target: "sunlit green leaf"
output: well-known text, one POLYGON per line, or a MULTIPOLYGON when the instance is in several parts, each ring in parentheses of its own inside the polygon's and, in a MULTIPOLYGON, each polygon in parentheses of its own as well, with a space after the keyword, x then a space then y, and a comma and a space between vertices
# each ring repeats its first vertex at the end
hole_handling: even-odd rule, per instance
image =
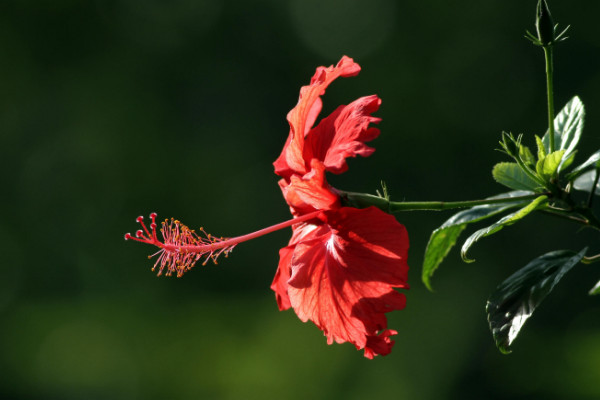
POLYGON ((585 111, 584 106, 579 97, 575 96, 564 107, 554 119, 555 130, 561 134, 561 141, 560 150, 566 150, 565 156, 569 156, 575 149, 580 140, 584 125, 585 111))
POLYGON ((565 274, 583 258, 587 248, 578 253, 564 250, 547 253, 535 259, 501 283, 491 295, 487 301, 486 310, 491 331, 497 346, 502 353, 511 353, 510 347, 527 320, 565 274))
POLYGON ((546 148, 542 140, 539 136, 535 135, 536 142, 537 146, 538 154, 538 160, 542 159, 546 156, 547 152, 546 153, 546 148))
POLYGON ((538 160, 536 166, 536 170, 539 176, 543 179, 547 181, 556 173, 561 162, 564 154, 566 150, 558 150, 538 160))
POLYGON ((519 165, 515 163, 503 162, 495 165, 492 171, 492 175, 497 182, 512 189, 519 190, 534 190, 542 185, 533 179, 523 171, 519 165))
MULTIPOLYGON (((528 203, 527 199, 518 201, 507 203, 476 206, 469 209, 458 212, 432 233, 428 244, 425 253, 422 274, 422 279, 425 285, 431 290, 431 278, 438 267, 451 249, 455 244, 458 237, 468 224, 480 221, 498 214, 508 209, 518 207, 528 203)), ((514 191, 490 197, 492 199, 524 196, 533 193, 529 191, 514 191)))
POLYGON ((523 218, 547 201, 547 196, 542 195, 531 201, 528 205, 513 213, 506 215, 495 223, 485 228, 478 230, 467 239, 463 245, 461 251, 461 256, 464 262, 473 262, 474 260, 468 258, 467 253, 471 246, 475 244, 479 240, 484 237, 489 236, 501 230, 503 227, 511 225, 523 218))
MULTIPOLYGON (((556 116, 554 120, 555 138, 555 143, 560 146, 554 150, 566 150, 562 158, 567 159, 574 152, 579 141, 584 127, 585 110, 584 106, 579 97, 575 96, 570 100, 556 116)), ((542 139, 547 153, 550 153, 549 144, 549 136, 547 132, 542 139)), ((558 171, 563 170, 563 165, 558 167, 558 171)))

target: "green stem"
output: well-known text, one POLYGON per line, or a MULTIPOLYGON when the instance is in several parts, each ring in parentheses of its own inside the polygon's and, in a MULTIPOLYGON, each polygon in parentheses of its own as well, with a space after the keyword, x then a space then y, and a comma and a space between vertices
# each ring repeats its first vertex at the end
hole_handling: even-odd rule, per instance
POLYGON ((445 202, 441 201, 425 202, 390 202, 390 212, 410 211, 419 210, 435 210, 439 211, 444 210, 466 208, 482 205, 500 204, 505 203, 516 202, 526 200, 532 200, 540 196, 542 194, 531 194, 533 195, 528 195, 513 197, 490 199, 463 201, 445 202))
POLYGON ((541 210, 541 212, 549 215, 563 219, 564 219, 584 225, 593 227, 595 226, 590 225, 589 221, 587 219, 574 216, 568 213, 562 212, 561 210, 551 209, 553 208, 548 208, 544 210, 541 210))
POLYGON ((576 206, 575 211, 582 216, 588 221, 588 226, 589 226, 597 230, 600 230, 600 221, 593 212, 590 208, 584 207, 577 207, 576 206))
POLYGON ((387 212, 393 213, 406 211, 425 210, 433 210, 438 211, 454 209, 467 208, 482 205, 498 204, 523 201, 526 200, 532 200, 542 195, 543 193, 512 197, 496 198, 492 198, 479 200, 461 201, 448 202, 440 201, 404 202, 394 202, 382 197, 372 195, 363 193, 341 192, 340 194, 344 202, 354 207, 361 208, 371 206, 375 206, 387 212))
POLYGON ((553 48, 552 43, 548 45, 543 47, 544 52, 545 56, 546 72, 547 93, 548 111, 548 127, 549 137, 550 153, 555 152, 554 124, 554 99, 553 76, 553 48))

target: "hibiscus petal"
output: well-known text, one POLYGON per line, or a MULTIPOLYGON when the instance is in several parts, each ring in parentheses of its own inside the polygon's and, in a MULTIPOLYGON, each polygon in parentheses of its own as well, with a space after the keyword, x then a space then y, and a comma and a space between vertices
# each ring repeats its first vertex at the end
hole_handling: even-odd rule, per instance
POLYGON ((295 245, 291 262, 291 277, 288 283, 288 295, 291 304, 301 321, 311 320, 322 330, 330 343, 352 342, 358 349, 365 349, 365 357, 389 353, 394 342, 388 338, 396 332, 387 330, 387 320, 385 313, 405 307, 405 296, 392 288, 407 288, 407 255, 409 243, 406 229, 391 216, 376 208, 372 207, 365 209, 343 208, 336 211, 325 212, 327 223, 319 225, 295 245))
POLYGON ((312 170, 303 176, 292 175, 289 183, 282 179, 279 182, 284 198, 295 214, 301 214, 311 212, 317 210, 329 210, 339 207, 339 196, 333 192, 325 179, 325 168, 322 162, 315 159, 311 164, 312 170))
POLYGON ((294 246, 287 246, 279 250, 280 259, 278 267, 273 281, 270 288, 275 292, 277 303, 280 311, 289 309, 291 305, 287 292, 289 279, 291 274, 291 262, 294 249, 294 246))
POLYGON ((325 93, 325 89, 338 77, 349 77, 357 75, 360 71, 360 66, 347 56, 343 56, 336 66, 324 67, 319 67, 312 78, 310 84, 301 88, 298 104, 288 113, 287 118, 290 125, 290 132, 282 153, 274 163, 275 173, 285 178, 294 173, 303 174, 307 172, 307 163, 303 157, 304 137, 312 127, 321 109, 322 104, 320 98, 325 93))
POLYGON ((366 358, 372 359, 376 355, 386 355, 390 353, 393 346, 395 342, 388 337, 392 336, 397 334, 397 331, 388 329, 386 329, 378 335, 367 337, 367 343, 364 354, 366 358))
POLYGON ((375 139, 379 134, 379 129, 368 126, 372 123, 379 123, 381 119, 370 116, 380 108, 381 100, 375 95, 360 98, 348 105, 339 107, 329 116, 321 121, 315 128, 311 130, 305 138, 304 157, 307 161, 315 158, 322 161, 328 171, 338 174, 348 170, 345 158, 359 155, 365 157, 371 155, 375 150, 363 143, 375 139))
POLYGON ((274 279, 271 285, 271 289, 275 292, 277 303, 280 311, 289 309, 291 305, 287 291, 288 289, 288 281, 291 275, 291 263, 295 244, 305 239, 317 226, 313 224, 301 223, 293 226, 293 234, 288 246, 279 250, 280 259, 274 279))

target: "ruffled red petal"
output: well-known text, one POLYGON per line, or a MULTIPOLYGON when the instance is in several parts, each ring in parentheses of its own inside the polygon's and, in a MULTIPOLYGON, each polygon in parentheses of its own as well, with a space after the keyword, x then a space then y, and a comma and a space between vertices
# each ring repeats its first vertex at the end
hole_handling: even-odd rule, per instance
POLYGON ((279 250, 280 259, 278 267, 273 281, 270 288, 275 292, 276 299, 279 310, 282 311, 289 309, 291 305, 287 291, 288 287, 288 281, 291 275, 291 262, 294 249, 294 246, 287 246, 279 250))
POLYGON ((312 78, 310 84, 301 88, 298 104, 288 113, 287 119, 290 125, 290 132, 282 153, 274 163, 275 173, 285 178, 289 178, 293 174, 303 175, 308 172, 309 160, 303 159, 304 137, 312 127, 321 110, 322 104, 320 98, 325 92, 326 88, 338 77, 348 77, 357 75, 360 71, 360 66, 347 56, 343 56, 336 66, 324 67, 319 67, 312 78))
MULTIPOLYGON (((393 217, 374 207, 365 209, 343 208, 336 211, 326 212, 327 222, 316 226, 299 240, 294 248, 291 260, 291 276, 289 280, 287 293, 291 304, 301 321, 311 320, 322 330, 330 343, 352 342, 358 349, 365 349, 365 357, 371 357, 378 354, 388 354, 393 344, 389 337, 396 333, 387 329, 387 320, 385 313, 405 307, 405 297, 393 288, 407 288, 407 255, 409 244, 407 232, 393 217)), ((283 262, 289 261, 289 253, 285 253, 283 262)))
POLYGON ((314 158, 311 164, 312 170, 303 176, 292 175, 289 184, 285 179, 281 179, 279 182, 284 198, 295 214, 299 215, 317 210, 329 210, 339 208, 339 196, 333 192, 325 179, 325 166, 319 161, 314 158))
POLYGON ((396 341, 391 340, 390 336, 396 335, 398 332, 394 330, 386 329, 379 334, 374 336, 369 336, 367 339, 367 344, 365 348, 364 354, 366 358, 372 359, 376 355, 386 355, 390 353, 395 342, 396 341))
POLYGON ((364 143, 374 139, 380 134, 379 129, 368 126, 372 123, 379 123, 382 119, 370 116, 380 108, 381 100, 375 95, 360 98, 346 106, 341 106, 329 116, 321 121, 315 128, 311 130, 305 138, 304 155, 305 160, 317 159, 323 162, 327 171, 339 174, 347 170, 346 158, 358 155, 365 157, 371 155, 375 150, 364 143))
POLYGON ((291 274, 291 263, 294 250, 297 243, 305 239, 318 227, 313 224, 301 223, 293 226, 293 233, 288 246, 279 250, 280 259, 274 279, 271 285, 271 288, 275 293, 278 306, 281 311, 289 309, 291 305, 287 291, 288 289, 288 284, 291 274))
POLYGON ((363 97, 348 105, 340 107, 313 128, 322 107, 321 97, 333 80, 358 74, 361 67, 345 55, 336 66, 318 68, 309 85, 301 88, 298 104, 288 114, 290 132, 282 153, 274 163, 276 173, 282 177, 279 183, 286 201, 296 216, 317 210, 324 211, 317 221, 295 225, 289 245, 280 250, 280 261, 272 285, 280 311, 292 307, 302 321, 312 320, 324 333, 330 343, 352 342, 358 349, 363 349, 367 358, 389 354, 394 343, 390 337, 398 333, 387 328, 386 312, 404 308, 406 298, 394 288, 407 288, 407 255, 409 243, 406 230, 394 217, 374 207, 364 209, 340 208, 338 194, 326 183, 325 170, 338 174, 347 170, 346 158, 371 155, 375 150, 365 144, 379 135, 379 130, 371 125, 381 120, 370 115, 379 109, 381 101, 377 96, 363 97))

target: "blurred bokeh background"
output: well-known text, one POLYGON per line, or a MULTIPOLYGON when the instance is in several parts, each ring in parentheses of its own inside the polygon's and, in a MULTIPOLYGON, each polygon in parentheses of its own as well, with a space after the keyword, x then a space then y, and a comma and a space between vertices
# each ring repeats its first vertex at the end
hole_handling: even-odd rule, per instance
MULTIPOLYGON (((1 156, 0 397, 8 399, 380 399, 595 399, 600 397, 600 300, 586 294, 600 276, 597 266, 578 266, 564 279, 526 326, 509 357, 497 352, 488 330, 484 309, 486 297, 500 281, 535 257, 554 249, 599 248, 596 237, 563 222, 535 216, 478 244, 472 253, 478 262, 464 265, 455 249, 433 279, 436 293, 427 293, 420 281, 421 260, 430 233, 452 213, 408 213, 397 216, 411 234, 411 288, 406 309, 389 315, 390 326, 399 331, 393 354, 368 361, 349 344, 328 346, 320 330, 299 320, 292 311, 279 312, 269 287, 278 262, 278 249, 288 243, 289 231, 279 232, 237 247, 227 261, 196 268, 181 279, 156 277, 146 257, 153 249, 123 240, 123 233, 137 230, 135 217, 154 211, 217 234, 234 237, 289 218, 271 163, 278 156, 289 130, 285 117, 317 66, 334 64, 346 53, 363 66, 360 76, 335 82, 324 98, 325 113, 362 95, 379 94, 382 135, 372 143, 378 150, 371 158, 351 160, 348 174, 328 177, 337 188, 373 193, 385 179, 395 200, 457 200, 482 198, 505 190, 491 180, 491 166, 504 158, 495 149, 502 130, 526 134, 527 145, 546 129, 543 53, 523 38, 525 29, 533 30, 535 1, 274 0, 246 1, 190 0, 9 0, 0 3, 0 148, 1 156)), ((555 61, 557 110, 574 94, 580 95, 588 112, 580 162, 600 147, 600 38, 598 20, 600 1, 550 2, 556 22, 572 25, 571 39, 558 47, 555 61)))

